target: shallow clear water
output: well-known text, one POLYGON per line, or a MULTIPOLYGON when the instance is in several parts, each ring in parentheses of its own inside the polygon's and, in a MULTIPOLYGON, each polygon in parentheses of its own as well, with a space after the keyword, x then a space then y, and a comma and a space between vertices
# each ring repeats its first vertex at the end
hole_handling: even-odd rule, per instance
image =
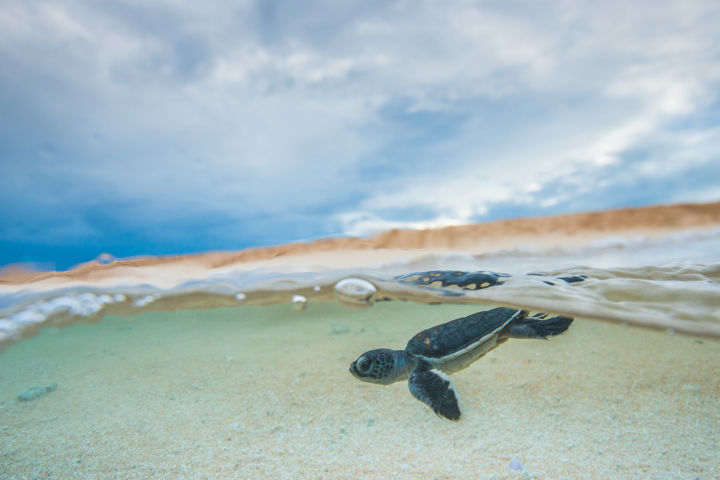
POLYGON ((0 297, 0 344, 6 349, 0 356, 0 478, 510 478, 717 478, 720 437, 720 341, 720 230, 658 239, 617 239, 578 249, 500 251, 478 257, 453 255, 404 260, 352 270, 226 270, 191 279, 169 289, 152 285, 76 286, 70 289, 9 293, 0 297), (412 397, 402 382, 385 387, 358 382, 348 372, 349 363, 369 348, 401 348, 419 330, 499 304, 577 316, 568 332, 549 341, 512 340, 469 368, 453 375, 463 406, 463 419, 456 423, 441 419, 412 397), (404 284, 396 276, 430 269, 490 270, 508 273, 497 284, 473 290, 404 284), (56 385, 30 401, 20 401, 17 395, 29 388, 56 385), (556 277, 583 274, 587 280, 568 284, 556 277), (356 290, 339 288, 340 281, 354 277, 356 290))
POLYGON ((349 309, 333 302, 318 302, 297 313, 289 304, 147 313, 126 317, 108 316, 98 324, 45 330, 39 335, 10 347, 0 358, 0 478, 524 478, 717 478, 720 410, 720 343, 578 319, 567 333, 548 341, 512 340, 453 377, 464 409, 460 422, 444 421, 410 396, 405 382, 382 387, 357 381, 348 372, 349 363, 367 349, 384 346, 401 349, 412 334, 440 322, 476 311, 475 305, 423 305, 401 302, 380 303, 369 309, 349 309), (17 392, 28 387, 57 382, 57 389, 27 403, 16 400, 17 392))

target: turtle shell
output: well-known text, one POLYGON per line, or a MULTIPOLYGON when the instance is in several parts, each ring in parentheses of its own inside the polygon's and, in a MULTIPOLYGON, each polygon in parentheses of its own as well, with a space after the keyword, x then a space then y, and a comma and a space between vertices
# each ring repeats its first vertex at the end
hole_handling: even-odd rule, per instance
POLYGON ((433 358, 441 358, 456 353, 481 340, 485 337, 489 339, 498 332, 513 319, 526 316, 526 312, 516 309, 501 307, 480 312, 444 323, 419 332, 407 343, 406 350, 410 354, 433 358))

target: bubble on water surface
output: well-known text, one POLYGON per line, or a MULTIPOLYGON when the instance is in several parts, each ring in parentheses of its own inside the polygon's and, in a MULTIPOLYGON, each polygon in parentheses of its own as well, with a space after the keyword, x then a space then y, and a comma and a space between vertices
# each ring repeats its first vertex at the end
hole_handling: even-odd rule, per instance
POLYGON ((336 299, 342 304, 355 307, 367 307, 373 304, 375 295, 377 291, 376 287, 370 282, 366 280, 358 278, 346 278, 336 283, 334 290, 336 299))
POLYGON ((307 300, 305 296, 301 295, 294 295, 292 298, 293 307, 294 311, 300 312, 306 310, 307 306, 307 300))

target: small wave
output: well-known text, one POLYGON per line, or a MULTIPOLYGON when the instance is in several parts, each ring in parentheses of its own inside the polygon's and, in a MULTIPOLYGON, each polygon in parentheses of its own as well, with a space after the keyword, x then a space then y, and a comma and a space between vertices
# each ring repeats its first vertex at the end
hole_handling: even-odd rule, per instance
MULTIPOLYGON (((335 298, 338 285, 347 287, 349 294, 343 303, 367 306, 379 300, 405 300, 431 304, 436 303, 496 304, 627 324, 701 336, 720 338, 720 311, 717 301, 720 296, 720 264, 710 265, 683 265, 626 269, 604 269, 582 267, 516 276, 496 275, 503 281, 482 288, 457 290, 445 285, 432 286, 402 282, 391 276, 365 271, 338 271, 333 274, 314 275, 306 274, 284 278, 268 277, 254 284, 231 284, 228 279, 200 281, 166 290, 148 286, 129 288, 96 289, 89 291, 79 287, 51 293, 40 298, 29 298, 5 311, 0 319, 0 348, 33 335, 43 326, 63 326, 78 322, 92 322, 107 314, 132 315, 139 312, 285 303, 296 303, 296 310, 303 310, 307 302, 330 301, 335 298), (561 277, 582 279, 578 281, 557 280, 561 277), (350 278, 356 279, 354 284, 348 284, 350 278)), ((486 279, 493 272, 478 272, 486 279)))
POLYGON ((187 279, 173 288, 162 288, 148 283, 110 286, 81 285, 68 288, 0 294, 0 349, 35 334, 43 327, 97 321, 104 315, 133 315, 141 312, 289 303, 301 312, 307 303, 336 300, 336 285, 344 279, 357 277, 368 291, 354 306, 367 306, 379 300, 406 300, 424 303, 466 303, 505 305, 720 339, 720 265, 717 261, 717 246, 720 242, 720 228, 703 232, 684 233, 658 239, 638 238, 598 242, 582 248, 500 251, 477 256, 463 255, 432 255, 386 263, 375 268, 304 271, 291 272, 265 269, 245 270, 224 269, 201 278, 187 279), (480 272, 485 276, 475 281, 468 279, 463 286, 474 285, 474 289, 458 290, 435 280, 411 282, 402 281, 402 275, 431 270, 439 271, 480 272), (582 282, 555 281, 560 277, 584 277, 582 282))

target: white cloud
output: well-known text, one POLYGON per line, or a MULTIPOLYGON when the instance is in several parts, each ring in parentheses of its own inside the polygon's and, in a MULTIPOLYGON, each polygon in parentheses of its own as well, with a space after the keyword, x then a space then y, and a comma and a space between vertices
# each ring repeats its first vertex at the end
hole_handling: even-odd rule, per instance
MULTIPOLYGON (((26 102, 19 107, 44 122, 24 140, 0 138, 25 153, 37 148, 28 142, 60 143, 53 170, 77 179, 79 187, 64 193, 70 209, 82 210, 90 197, 94 203, 135 201, 146 206, 134 223, 213 212, 237 219, 249 211, 278 218, 278 228, 289 211, 313 211, 346 233, 356 235, 391 227, 413 228, 464 223, 487 213, 497 204, 549 208, 613 182, 600 174, 611 168, 651 177, 662 171, 704 161, 720 154, 718 130, 705 124, 677 128, 672 124, 714 107, 720 84, 720 34, 716 26, 720 6, 714 1, 635 3, 620 2, 480 3, 389 2, 380 4, 278 4, 272 13, 264 2, 220 2, 208 7, 189 2, 99 4, 83 1, 27 2, 8 0, 0 5, 0 61, 9 67, 0 72, 0 86, 26 102), (629 168, 624 155, 633 149, 652 150, 647 159, 629 168), (397 216, 403 209, 423 212, 420 219, 397 216), (566 185, 564 192, 547 195, 554 184, 566 185), (451 119, 434 127, 433 118, 451 119), (418 124, 428 117, 429 128, 418 124)), ((34 172, 45 169, 44 160, 23 158, 28 163, 11 169, 32 183, 21 195, 37 196, 45 184, 34 172)))

